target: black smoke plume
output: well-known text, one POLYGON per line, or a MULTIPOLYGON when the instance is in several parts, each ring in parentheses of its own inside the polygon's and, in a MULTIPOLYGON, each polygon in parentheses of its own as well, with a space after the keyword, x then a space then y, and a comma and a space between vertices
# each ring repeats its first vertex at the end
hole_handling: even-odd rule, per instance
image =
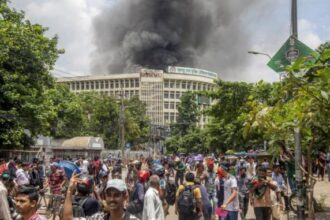
POLYGON ((93 24, 95 31, 94 41, 97 49, 92 53, 92 71, 96 73, 113 73, 132 72, 142 67, 160 69, 164 69, 169 65, 203 68, 220 73, 233 74, 238 70, 236 66, 243 63, 246 56, 248 37, 242 24, 241 15, 257 0, 131 0, 113 0, 108 7, 101 12, 95 19, 93 24))

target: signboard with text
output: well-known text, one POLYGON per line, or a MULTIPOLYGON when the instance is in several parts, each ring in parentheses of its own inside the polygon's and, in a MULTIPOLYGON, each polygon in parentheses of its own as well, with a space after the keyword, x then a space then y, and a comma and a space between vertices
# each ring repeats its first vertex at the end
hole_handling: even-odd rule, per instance
POLYGON ((271 59, 267 64, 268 66, 276 72, 282 72, 286 69, 284 68, 289 65, 297 59, 303 57, 310 61, 314 61, 317 53, 313 50, 294 37, 292 36, 291 36, 271 59))
POLYGON ((182 74, 193 75, 206 77, 210 78, 217 79, 218 76, 217 73, 212 72, 205 70, 194 68, 182 67, 172 66, 168 66, 168 73, 173 73, 182 74))

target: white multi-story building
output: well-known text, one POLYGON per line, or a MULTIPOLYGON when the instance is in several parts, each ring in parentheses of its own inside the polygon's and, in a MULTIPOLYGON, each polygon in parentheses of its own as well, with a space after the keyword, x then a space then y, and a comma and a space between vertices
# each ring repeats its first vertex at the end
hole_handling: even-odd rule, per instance
MULTIPOLYGON (((114 96, 118 98, 124 97, 129 98, 134 96, 138 96, 140 100, 145 102, 147 107, 147 114, 150 118, 152 124, 161 126, 170 124, 176 122, 178 115, 177 107, 180 101, 181 96, 188 91, 199 91, 212 90, 215 84, 218 74, 204 70, 192 68, 169 66, 167 73, 162 70, 142 69, 137 73, 129 73, 102 75, 95 75, 59 78, 56 82, 67 84, 72 92, 78 93, 80 92, 95 91, 114 96)), ((211 100, 200 97, 197 99, 201 109, 203 109, 211 103, 211 100)), ((203 127, 207 121, 207 116, 201 115, 199 124, 203 127)))

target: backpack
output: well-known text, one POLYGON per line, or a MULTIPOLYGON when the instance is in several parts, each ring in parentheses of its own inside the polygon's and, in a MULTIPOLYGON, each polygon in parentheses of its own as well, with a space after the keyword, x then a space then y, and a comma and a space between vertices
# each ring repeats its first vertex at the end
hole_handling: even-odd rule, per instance
POLYGON ((72 207, 73 213, 73 217, 76 218, 80 218, 85 217, 85 212, 83 208, 83 206, 88 199, 88 197, 84 197, 86 198, 81 198, 78 203, 76 200, 77 199, 73 199, 72 207))
POLYGON ((177 188, 175 183, 173 182, 175 181, 168 181, 168 183, 166 185, 166 195, 165 197, 166 201, 169 205, 173 205, 175 204, 176 196, 176 192, 177 188))
POLYGON ((180 214, 183 214, 190 215, 194 212, 196 205, 196 201, 193 194, 194 186, 185 186, 184 191, 180 194, 178 202, 178 206, 180 214))

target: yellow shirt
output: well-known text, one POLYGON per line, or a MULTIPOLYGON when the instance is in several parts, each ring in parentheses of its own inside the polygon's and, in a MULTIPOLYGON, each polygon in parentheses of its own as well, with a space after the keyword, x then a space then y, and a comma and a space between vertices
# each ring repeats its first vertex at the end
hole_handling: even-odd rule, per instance
MULTIPOLYGON (((192 186, 195 184, 192 182, 187 182, 183 185, 180 185, 177 190, 176 194, 176 198, 178 199, 180 194, 184 191, 186 185, 187 186, 192 186)), ((197 187, 193 189, 193 194, 195 199, 200 199, 202 198, 200 189, 197 187)))

